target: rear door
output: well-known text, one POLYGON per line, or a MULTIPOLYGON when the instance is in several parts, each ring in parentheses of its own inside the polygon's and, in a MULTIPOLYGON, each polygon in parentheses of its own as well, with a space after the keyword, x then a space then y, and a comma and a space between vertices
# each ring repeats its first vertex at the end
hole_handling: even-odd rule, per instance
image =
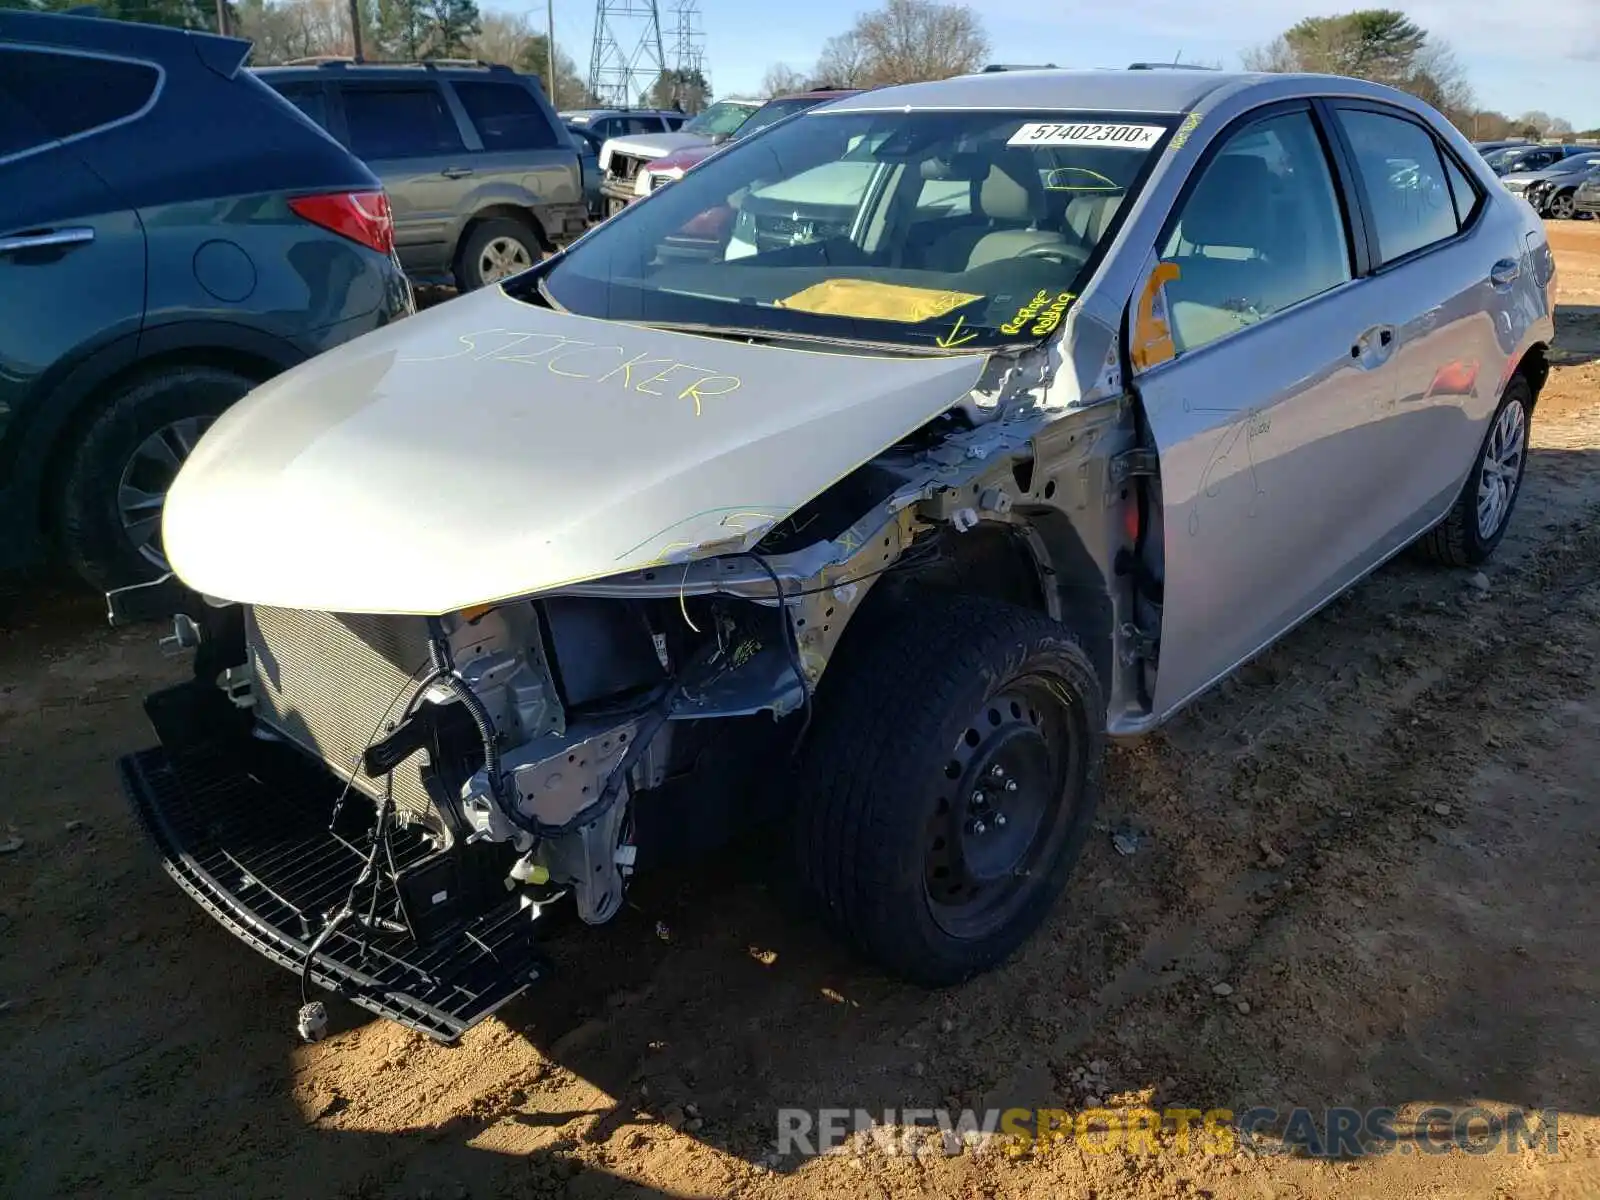
POLYGON ((1162 233, 1128 315, 1136 391, 1160 453, 1164 563, 1164 601, 1154 707, 1163 716, 1247 658, 1324 601, 1371 548, 1373 522, 1365 515, 1375 475, 1370 462, 1377 419, 1393 393, 1392 346, 1360 275, 1363 262, 1323 126, 1309 104, 1266 108, 1221 131, 1201 160, 1162 233))
POLYGON ((98 132, 139 117, 152 101, 162 76, 156 66, 136 61, 0 44, 0 315, 0 483, 16 469, 11 426, 31 415, 27 410, 44 398, 40 379, 56 365, 139 330, 143 315, 146 274, 144 231, 136 215, 84 161, 82 155, 98 132))
MULTIPOLYGON (((480 209, 498 201, 539 208, 548 205, 579 205, 584 201, 576 152, 558 128, 553 115, 525 82, 514 76, 496 80, 493 76, 482 79, 456 79, 450 84, 471 131, 482 145, 473 158, 472 209, 480 209)), ((559 215, 549 234, 557 238, 565 232, 559 215)), ((549 213, 540 211, 541 218, 549 219, 549 213)))
POLYGON ((382 180, 394 213, 397 250, 405 269, 416 274, 441 274, 451 270, 452 234, 459 213, 466 209, 474 183, 475 165, 442 88, 432 79, 414 81, 341 81, 338 86, 346 143, 382 180))
POLYGON ((1455 497, 1476 453, 1510 366, 1501 338, 1526 321, 1516 309, 1527 287, 1521 231, 1497 220, 1482 190, 1420 118, 1385 105, 1341 101, 1332 108, 1348 148, 1364 206, 1373 273, 1366 285, 1396 333, 1396 390, 1386 406, 1386 434, 1374 448, 1381 458, 1384 487, 1371 495, 1370 508, 1385 515, 1387 540, 1408 540, 1443 514, 1455 497))

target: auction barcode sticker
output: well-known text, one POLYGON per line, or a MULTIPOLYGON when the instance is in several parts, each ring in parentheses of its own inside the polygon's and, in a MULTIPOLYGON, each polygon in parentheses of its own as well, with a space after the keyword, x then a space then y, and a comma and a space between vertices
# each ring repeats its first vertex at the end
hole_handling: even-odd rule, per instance
POLYGON ((1007 140, 1009 146, 1030 146, 1096 145, 1111 148, 1148 149, 1155 145, 1165 130, 1162 126, 1129 124, 1029 122, 1024 124, 1007 140))

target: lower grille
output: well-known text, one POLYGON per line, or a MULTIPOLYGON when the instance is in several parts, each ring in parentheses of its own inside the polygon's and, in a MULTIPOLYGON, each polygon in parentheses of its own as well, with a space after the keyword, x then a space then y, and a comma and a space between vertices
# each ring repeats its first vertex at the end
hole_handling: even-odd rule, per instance
MULTIPOLYGON (((426 618, 337 614, 305 610, 258 607, 246 609, 245 625, 258 719, 328 764, 335 772, 374 799, 382 798, 385 785, 360 768, 362 752, 400 717, 429 664, 426 618)), ((421 778, 427 752, 421 752, 404 761, 392 774, 394 803, 402 818, 435 824, 433 806, 421 778)))
MULTIPOLYGON (((338 786, 333 779, 282 747, 262 745, 246 736, 230 742, 203 713, 220 704, 214 689, 187 684, 150 697, 146 708, 165 744, 119 760, 121 781, 142 826, 156 844, 168 873, 223 926, 279 965, 298 972, 327 914, 341 906, 361 871, 366 848, 327 827, 338 786)), ((352 921, 326 938, 313 963, 312 979, 363 1007, 441 1041, 450 1041, 526 989, 544 970, 531 921, 514 898, 504 898, 419 940, 407 932, 366 934, 352 921)), ((414 831, 399 830, 394 840, 394 867, 403 875, 421 870, 430 850, 414 831)), ((377 897, 377 912, 388 912, 395 898, 394 886, 385 881, 377 897)))

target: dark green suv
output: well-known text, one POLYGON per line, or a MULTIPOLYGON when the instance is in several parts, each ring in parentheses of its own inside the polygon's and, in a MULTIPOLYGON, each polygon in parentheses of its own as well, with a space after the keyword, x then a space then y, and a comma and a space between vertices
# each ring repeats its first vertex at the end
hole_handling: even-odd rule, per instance
POLYGON ((463 290, 498 281, 531 266, 547 252, 582 234, 589 220, 577 154, 536 80, 503 66, 450 62, 371 64, 335 60, 314 65, 259 68, 256 73, 358 156, 380 177, 393 204, 399 261, 418 282, 452 283, 463 290))
POLYGON ((166 489, 202 431, 234 401, 285 369, 412 310, 411 290, 394 257, 390 211, 379 181, 359 161, 242 68, 249 42, 70 14, 49 15, 0 10, 0 568, 26 566, 57 554, 101 590, 165 573, 160 533, 166 489))

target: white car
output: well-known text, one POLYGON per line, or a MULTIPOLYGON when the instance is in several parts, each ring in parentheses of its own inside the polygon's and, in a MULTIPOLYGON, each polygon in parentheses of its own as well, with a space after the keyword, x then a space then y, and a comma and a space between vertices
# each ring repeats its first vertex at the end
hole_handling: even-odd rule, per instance
POLYGON ((635 196, 636 177, 643 165, 687 147, 717 144, 733 135, 761 105, 755 101, 726 100, 715 103, 675 132, 612 138, 605 143, 600 151, 599 166, 602 176, 601 189, 607 216, 611 215, 627 205, 635 196))

